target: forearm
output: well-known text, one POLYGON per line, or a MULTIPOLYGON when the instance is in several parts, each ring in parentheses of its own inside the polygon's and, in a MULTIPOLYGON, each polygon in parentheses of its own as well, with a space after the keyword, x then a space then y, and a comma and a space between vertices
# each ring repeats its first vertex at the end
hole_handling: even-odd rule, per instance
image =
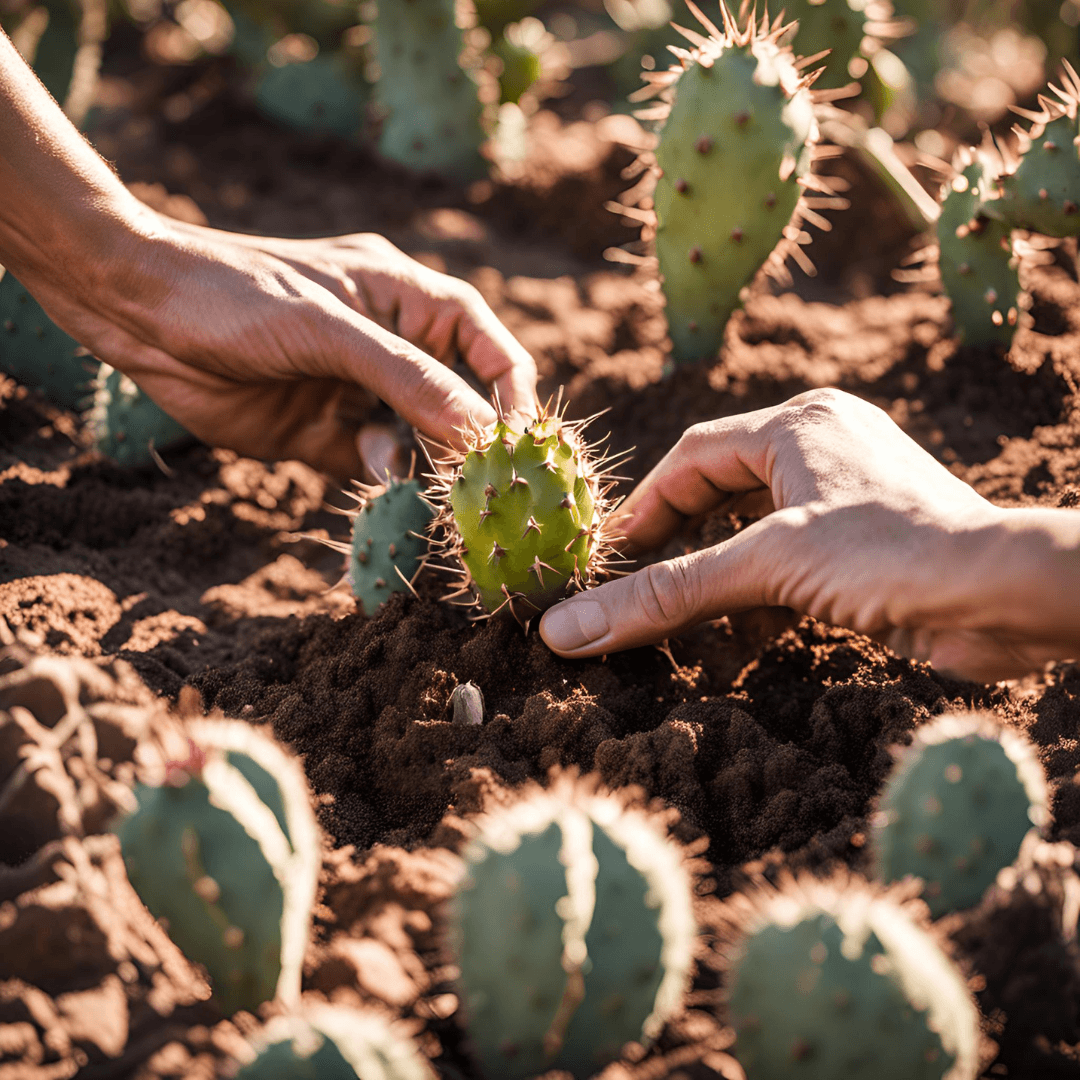
POLYGON ((158 219, 128 192, 93 148, 86 142, 35 77, 5 34, 0 30, 0 204, 0 263, 32 286, 34 278, 100 295, 102 281, 122 271, 127 243, 142 230, 155 230, 158 219))

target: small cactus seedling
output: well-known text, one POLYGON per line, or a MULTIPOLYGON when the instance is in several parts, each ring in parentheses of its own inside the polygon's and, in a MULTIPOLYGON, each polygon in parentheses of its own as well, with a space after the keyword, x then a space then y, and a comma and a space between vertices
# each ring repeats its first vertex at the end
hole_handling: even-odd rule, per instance
POLYGON ((440 172, 463 182, 486 176, 487 166, 479 151, 485 137, 481 124, 482 111, 476 82, 460 63, 465 47, 462 31, 455 23, 455 0, 382 0, 375 23, 376 45, 380 76, 374 91, 384 117, 379 146, 382 155, 413 170, 440 172))
POLYGON ((434 525, 444 531, 444 549, 463 566, 461 586, 452 596, 472 595, 489 614, 506 608, 523 624, 567 594, 568 588, 589 586, 603 569, 608 551, 602 527, 609 507, 605 498, 610 487, 600 469, 607 463, 594 461, 581 436, 582 423, 566 423, 557 409, 544 408, 540 417, 521 433, 501 419, 492 432, 471 433, 472 449, 441 464, 453 465, 452 472, 435 475, 427 498, 441 509, 434 525))
POLYGON ((1026 229, 1056 237, 1075 236, 1080 229, 1080 146, 1078 142, 1078 105, 1080 101, 1080 78, 1068 61, 1064 61, 1063 88, 1050 85, 1060 102, 1040 95, 1041 111, 1016 110, 1033 122, 1030 131, 1016 130, 1021 140, 1022 155, 1017 165, 998 178, 996 189, 983 194, 982 212, 1012 227, 1026 229))
POLYGON ((978 1015, 963 978, 927 931, 919 926, 900 903, 856 878, 827 882, 807 877, 784 881, 778 890, 764 884, 727 902, 734 940, 729 957, 732 970, 729 1010, 737 1035, 734 1052, 751 1080, 972 1080, 977 1075, 978 1015))
POLYGON ((122 465, 135 466, 152 464, 160 451, 192 439, 187 430, 158 406, 129 377, 103 363, 94 382, 94 395, 87 419, 97 450, 122 465))
POLYGON ((83 406, 93 391, 92 383, 97 362, 84 354, 78 343, 57 326, 10 272, 0 272, 0 369, 18 381, 41 389, 49 399, 60 407, 75 410, 83 406))
POLYGON ((643 814, 626 809, 618 800, 563 777, 548 791, 534 790, 514 804, 481 818, 477 837, 465 854, 469 871, 452 904, 452 937, 459 964, 469 1040, 486 1077, 517 1080, 554 1068, 567 1070, 578 1080, 593 1076, 631 1040, 650 1041, 680 1004, 689 974, 695 932, 689 875, 681 854, 643 814))
POLYGON ((387 1020, 379 1013, 336 1005, 306 1005, 298 1014, 274 1017, 258 1035, 254 1046, 257 1056, 235 1074, 235 1080, 398 1080, 433 1080, 433 1072, 412 1041, 394 1032, 387 1020))
POLYGON ((941 213, 936 224, 941 280, 952 303, 953 317, 959 339, 968 344, 1010 346, 1018 320, 1021 288, 1008 225, 981 215, 979 205, 984 188, 993 184, 993 163, 984 156, 980 159, 974 151, 963 151, 958 159, 956 175, 944 186, 941 213))
POLYGON ((299 1000, 301 968, 317 881, 319 858, 318 833, 301 767, 274 742, 247 723, 203 720, 187 724, 192 754, 186 763, 172 763, 161 786, 139 785, 135 792, 138 808, 115 826, 132 885, 155 917, 165 920, 171 938, 189 958, 204 965, 211 979, 214 994, 224 1011, 253 1010, 274 996, 289 1007, 299 1000))
POLYGON ((811 177, 812 144, 816 138, 812 96, 790 49, 778 43, 787 27, 752 22, 741 30, 722 3, 723 32, 690 4, 710 36, 677 27, 694 46, 691 51, 672 47, 680 63, 665 72, 644 72, 648 84, 631 99, 660 96, 662 102, 639 113, 641 119, 663 122, 655 155, 658 171, 654 198, 655 242, 676 361, 686 361, 717 353, 730 315, 739 306, 741 293, 764 264, 781 277, 788 254, 810 267, 797 245, 808 240, 798 223, 803 217, 825 227, 829 226, 801 196, 805 185, 826 189, 823 179, 811 177))
POLYGON ((1026 834, 1048 821, 1046 777, 1030 744, 1020 735, 993 722, 988 716, 945 716, 918 730, 911 746, 903 749, 882 793, 875 822, 875 852, 877 873, 887 883, 911 874, 925 881, 924 897, 934 917, 975 905, 1002 869, 1015 861, 1026 834))

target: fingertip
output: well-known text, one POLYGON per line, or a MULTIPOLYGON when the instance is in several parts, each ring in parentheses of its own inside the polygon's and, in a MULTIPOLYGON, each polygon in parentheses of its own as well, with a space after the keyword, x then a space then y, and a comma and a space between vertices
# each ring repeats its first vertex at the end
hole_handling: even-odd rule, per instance
POLYGON ((567 600, 548 610, 541 619, 540 628, 541 636, 550 649, 560 655, 569 658, 592 656, 608 651, 606 643, 610 635, 610 627, 606 610, 601 602, 581 596, 567 600))

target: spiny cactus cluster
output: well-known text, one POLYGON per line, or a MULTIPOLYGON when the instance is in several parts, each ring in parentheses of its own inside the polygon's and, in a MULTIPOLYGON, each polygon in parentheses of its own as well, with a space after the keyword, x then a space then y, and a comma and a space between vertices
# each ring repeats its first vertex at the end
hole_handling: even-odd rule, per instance
POLYGON ((247 723, 205 720, 188 722, 189 759, 170 763, 157 785, 141 784, 134 790, 138 808, 115 826, 131 883, 154 916, 165 921, 170 937, 190 959, 204 965, 210 977, 215 998, 226 1013, 255 1008, 274 997, 289 1007, 299 1000, 301 968, 315 895, 319 860, 318 834, 302 769, 276 743, 247 723))
POLYGON ((637 101, 659 96, 662 102, 638 113, 639 118, 662 123, 655 159, 657 177, 653 211, 644 215, 648 227, 655 216, 655 249, 662 277, 674 359, 685 361, 716 353, 722 342, 724 329, 744 289, 765 263, 780 275, 788 254, 806 263, 797 245, 806 240, 799 223, 802 216, 823 222, 801 196, 805 186, 826 187, 810 173, 816 130, 811 92, 789 47, 779 45, 787 26, 751 23, 741 30, 722 2, 723 31, 691 5, 709 36, 677 27, 693 46, 691 50, 672 48, 680 62, 665 72, 644 72, 648 85, 631 98, 637 101))
POLYGON ((440 462, 452 471, 435 475, 428 497, 439 510, 434 532, 443 531, 443 548, 460 566, 460 586, 451 597, 469 597, 490 614, 507 609, 523 624, 567 594, 568 589, 588 587, 603 570, 608 554, 604 531, 609 483, 602 469, 610 462, 594 460, 580 433, 585 424, 566 422, 550 401, 539 417, 521 432, 503 418, 492 431, 467 433, 473 445, 466 453, 440 462))
POLYGON ((460 61, 466 45, 455 19, 455 0, 381 0, 375 22, 376 46, 380 72, 375 98, 383 114, 379 150, 386 158, 419 171, 437 171, 462 181, 481 178, 488 170, 479 150, 486 136, 481 125, 482 108, 476 83, 460 61))
POLYGON ((735 1051, 750 1080, 943 1080, 973 1080, 978 1070, 978 1015, 963 979, 936 942, 895 898, 857 879, 819 880, 807 877, 785 879, 777 890, 763 883, 727 903, 732 925, 730 1018, 737 1031, 735 1051))
POLYGON ((396 1033, 381 1014, 368 1010, 352 1009, 341 1005, 323 1006, 308 1004, 297 1013, 276 1017, 259 1032, 255 1047, 257 1057, 235 1073, 235 1080, 404 1080, 433 1080, 433 1073, 413 1042, 396 1033))
POLYGON ((695 932, 689 875, 683 855, 643 813, 626 808, 617 798, 563 776, 548 790, 533 789, 515 803, 480 818, 477 836, 466 852, 467 875, 453 900, 451 922, 469 1041, 484 1075, 494 1080, 519 1080, 553 1068, 566 1070, 579 1080, 592 1076, 630 1040, 650 1041, 680 1005, 690 969, 695 932))
POLYGON ((988 716, 976 714, 943 717, 919 729, 910 747, 903 749, 881 795, 876 821, 874 846, 877 874, 888 883, 910 874, 924 881, 924 898, 934 916, 974 906, 1003 869, 1015 861, 1026 835, 1048 822, 1048 797, 1044 773, 1031 745, 1022 736, 993 722, 988 716))

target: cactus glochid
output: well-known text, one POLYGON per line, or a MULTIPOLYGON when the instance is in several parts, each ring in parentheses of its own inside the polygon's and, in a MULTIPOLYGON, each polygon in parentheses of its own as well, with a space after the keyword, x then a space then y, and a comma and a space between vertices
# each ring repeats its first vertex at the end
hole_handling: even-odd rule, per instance
POLYGON ((376 100, 383 113, 379 150, 385 157, 414 170, 442 172, 462 182, 482 178, 488 170, 479 150, 486 137, 481 125, 482 108, 476 82, 460 62, 465 49, 463 33, 455 21, 455 0, 380 0, 375 24, 376 48, 380 75, 375 87, 376 100))
POLYGON ((356 1080, 433 1080, 433 1072, 412 1041, 394 1032, 386 1018, 374 1011, 354 1009, 339 1005, 319 1005, 307 1004, 298 1013, 276 1016, 258 1033, 254 1041, 255 1058, 235 1073, 235 1080, 356 1080))
POLYGON ((631 1040, 650 1041, 680 1005, 690 970, 695 932, 690 874, 682 853, 644 813, 627 808, 614 796, 563 775, 547 791, 535 788, 511 805, 481 817, 477 835, 466 851, 467 872, 451 904, 451 936, 458 963, 469 1040, 484 1076, 496 1080, 519 1080, 553 1068, 567 1070, 578 1080, 593 1076, 631 1040))
POLYGON ((1048 799, 1045 775, 1032 747, 1020 734, 1000 726, 987 716, 977 714, 944 716, 918 730, 911 745, 902 750, 883 791, 875 819, 874 849, 877 873, 887 883, 909 874, 924 879, 924 897, 934 918, 950 911, 961 910, 976 904, 1001 870, 1015 862, 1026 834, 1046 824, 1048 799))
POLYGON ((686 361, 717 353, 729 317, 740 304, 742 291, 763 265, 783 279, 788 255, 810 267, 798 244, 807 241, 799 223, 804 218, 828 227, 813 207, 835 204, 830 198, 818 203, 802 199, 803 188, 812 186, 832 195, 824 180, 811 174, 812 146, 817 137, 812 95, 791 51, 778 43, 786 27, 751 22, 741 30, 722 2, 723 32, 697 12, 709 36, 683 31, 695 48, 676 52, 680 62, 667 71, 642 73, 648 85, 632 96, 632 100, 661 99, 638 114, 641 119, 663 122, 655 154, 658 170, 652 212, 645 208, 635 211, 647 225, 642 238, 650 239, 653 228, 675 361, 686 361))
POLYGON ((963 978, 927 931, 919 926, 896 899, 858 879, 824 881, 808 876, 784 880, 777 889, 763 883, 726 903, 733 943, 729 954, 732 976, 729 1003, 730 1019, 737 1033, 734 1053, 752 1080, 973 1080, 978 1071, 978 1015, 963 978))
POLYGON ((165 783, 136 787, 137 809, 114 825, 132 886, 154 916, 167 921, 168 934, 185 955, 207 968, 215 998, 228 1014, 240 1009, 255 1010, 260 1003, 275 997, 288 1007, 299 1001, 301 971, 320 864, 318 833, 302 769, 277 744, 246 722, 198 720, 185 725, 191 746, 189 761, 166 768, 165 783))
POLYGON ((520 433, 502 418, 491 432, 465 432, 471 447, 466 453, 446 460, 454 471, 436 475, 427 498, 440 509, 433 528, 443 530, 443 550, 461 563, 461 585, 452 596, 472 595, 490 615, 506 607, 523 625, 576 587, 585 588, 603 571, 609 552, 604 527, 608 511, 609 476, 602 471, 608 460, 594 460, 581 435, 584 422, 566 422, 550 402, 536 419, 520 433))

